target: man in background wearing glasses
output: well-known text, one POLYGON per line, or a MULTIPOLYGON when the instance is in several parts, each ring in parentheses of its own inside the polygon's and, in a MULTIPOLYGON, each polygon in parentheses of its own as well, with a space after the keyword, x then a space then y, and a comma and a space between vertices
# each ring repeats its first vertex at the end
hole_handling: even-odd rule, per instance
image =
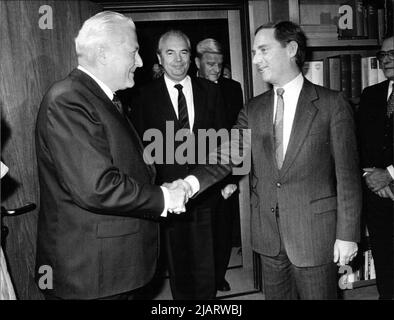
POLYGON ((375 265, 377 285, 380 299, 393 299, 394 285, 394 240, 393 235, 394 197, 393 136, 394 92, 394 37, 389 37, 383 41, 381 49, 377 54, 387 80, 367 88, 362 92, 358 117, 359 144, 361 155, 361 162, 364 173, 364 211, 375 265))

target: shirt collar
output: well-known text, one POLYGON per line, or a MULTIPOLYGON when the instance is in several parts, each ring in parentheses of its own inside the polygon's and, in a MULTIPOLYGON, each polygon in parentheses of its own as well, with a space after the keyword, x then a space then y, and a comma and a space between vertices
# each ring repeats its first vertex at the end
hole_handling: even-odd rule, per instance
POLYGON ((165 74, 164 77, 165 82, 168 88, 174 88, 175 85, 179 83, 180 84, 184 87, 190 84, 191 82, 190 76, 187 75, 184 79, 179 82, 175 82, 172 80, 165 74))
MULTIPOLYGON (((296 77, 280 88, 282 88, 284 89, 284 93, 296 92, 300 92, 302 88, 304 82, 304 78, 301 72, 296 76, 296 77)), ((278 88, 279 88, 278 86, 274 86, 275 93, 278 88)))
POLYGON ((82 66, 78 65, 78 69, 85 73, 93 79, 100 87, 112 102, 114 95, 114 94, 110 88, 103 82, 82 66))

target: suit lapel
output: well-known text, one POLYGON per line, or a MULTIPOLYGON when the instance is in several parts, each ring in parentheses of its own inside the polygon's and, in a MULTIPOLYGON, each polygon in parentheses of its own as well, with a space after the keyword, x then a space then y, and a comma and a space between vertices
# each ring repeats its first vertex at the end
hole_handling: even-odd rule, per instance
POLYGON ((318 99, 316 91, 312 83, 305 79, 304 80, 304 84, 299 97, 297 105, 289 142, 284 160, 283 165, 280 171, 280 176, 283 176, 289 168, 295 159, 308 133, 314 118, 317 112, 317 108, 313 105, 312 101, 318 99))
MULTIPOLYGON (((158 113, 162 116, 165 121, 174 121, 174 123, 177 123, 178 119, 176 114, 165 82, 164 77, 163 75, 158 81, 158 89, 157 87, 158 92, 156 96, 157 97, 163 97, 163 100, 157 100, 158 108, 157 107, 158 113)), ((153 91, 152 94, 154 94, 153 91)))
MULTIPOLYGON (((71 73, 71 76, 77 78, 81 81, 83 85, 87 86, 91 92, 99 98, 103 102, 105 106, 119 121, 121 123, 125 126, 130 133, 130 135, 135 144, 137 149, 142 157, 144 156, 143 149, 143 145, 133 125, 126 115, 125 116, 121 115, 112 102, 109 98, 96 82, 89 76, 85 73, 78 69, 74 69, 71 73)), ((150 175, 154 177, 156 173, 154 166, 147 164, 148 172, 149 170, 150 175)), ((146 160, 145 163, 149 163, 146 160)))
POLYGON ((388 92, 389 80, 387 80, 381 84, 378 88, 379 91, 377 96, 376 97, 376 106, 380 106, 379 111, 380 112, 375 112, 371 113, 372 118, 373 117, 377 117, 381 118, 382 117, 386 117, 387 107, 387 96, 388 92))
POLYGON ((277 168, 277 165, 275 157, 275 147, 273 125, 274 100, 274 90, 271 90, 267 95, 263 96, 263 100, 261 102, 261 111, 259 114, 260 119, 256 119, 256 123, 258 127, 257 130, 262 131, 264 153, 270 157, 271 164, 273 168, 277 168), (268 136, 268 139, 263 138, 268 136))
POLYGON ((204 112, 206 104, 206 95, 204 95, 204 91, 202 90, 201 90, 199 82, 195 79, 191 77, 192 85, 193 96, 194 112, 194 118, 193 131, 194 131, 201 127, 201 124, 205 122, 203 120, 206 113, 207 112, 204 112))

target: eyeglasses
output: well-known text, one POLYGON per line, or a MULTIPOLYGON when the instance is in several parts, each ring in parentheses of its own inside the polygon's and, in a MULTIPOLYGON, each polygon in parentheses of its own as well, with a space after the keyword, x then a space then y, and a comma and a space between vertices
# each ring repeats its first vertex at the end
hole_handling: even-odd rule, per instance
POLYGON ((387 51, 381 51, 377 52, 376 56, 378 60, 382 62, 385 57, 386 57, 387 55, 390 60, 394 60, 394 50, 391 50, 387 51))

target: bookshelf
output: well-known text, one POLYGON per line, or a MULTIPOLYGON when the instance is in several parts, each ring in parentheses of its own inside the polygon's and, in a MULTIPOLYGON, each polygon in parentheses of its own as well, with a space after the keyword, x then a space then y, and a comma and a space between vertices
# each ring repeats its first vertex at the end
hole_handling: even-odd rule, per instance
MULTIPOLYGON (((393 33, 394 9, 394 0, 266 0, 269 22, 275 22, 281 20, 289 20, 299 24, 304 31, 308 39, 308 50, 306 59, 310 69, 315 66, 316 72, 323 72, 323 75, 307 74, 312 78, 321 83, 317 83, 333 89, 344 91, 355 110, 358 108, 359 98, 363 88, 375 84, 367 79, 376 78, 377 83, 385 80, 379 72, 379 64, 375 57, 376 53, 380 48, 382 40, 388 35, 393 33), (339 74, 335 84, 333 76, 335 63, 339 74), (347 18, 343 17, 347 14, 347 18)), ((368 259, 371 259, 367 236, 361 241, 358 262, 352 265, 354 274, 347 278, 349 282, 346 289, 352 289, 374 285, 377 281, 371 278, 368 259)), ((306 75, 309 68, 303 70, 306 75)))

